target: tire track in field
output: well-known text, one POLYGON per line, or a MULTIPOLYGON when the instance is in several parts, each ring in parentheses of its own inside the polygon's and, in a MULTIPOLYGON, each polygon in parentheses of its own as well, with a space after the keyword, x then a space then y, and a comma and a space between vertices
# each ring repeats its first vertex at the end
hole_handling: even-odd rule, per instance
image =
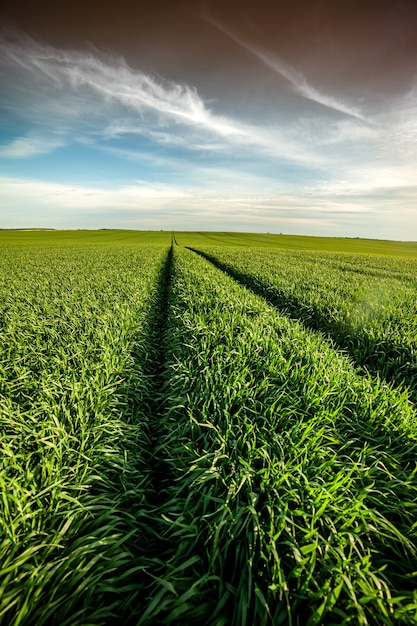
POLYGON ((160 420, 158 419, 164 404, 161 392, 163 384, 163 374, 165 367, 165 356, 163 348, 163 341, 166 331, 168 312, 168 301, 172 270, 174 235, 172 235, 172 242, 164 265, 161 271, 157 292, 158 296, 151 310, 149 332, 150 360, 148 368, 149 374, 152 381, 149 394, 149 416, 148 429, 149 447, 146 453, 149 468, 152 491, 150 495, 152 504, 159 504, 161 492, 161 485, 166 475, 166 464, 164 458, 160 454, 158 443, 160 438, 160 420))
MULTIPOLYGON (((229 558, 224 567, 212 571, 211 560, 216 549, 213 543, 213 534, 207 526, 208 511, 205 507, 206 498, 214 496, 211 490, 212 481, 201 481, 202 471, 207 469, 206 476, 210 476, 211 461, 205 466, 206 443, 201 450, 202 465, 195 465, 195 456, 185 454, 186 450, 194 447, 189 428, 176 427, 185 422, 189 403, 188 392, 197 398, 195 405, 191 405, 193 416, 199 416, 205 401, 197 380, 193 380, 194 371, 198 371, 198 362, 191 361, 191 376, 184 375, 187 353, 177 352, 177 346, 188 346, 190 336, 183 332, 187 327, 188 312, 193 310, 193 299, 198 299, 201 292, 198 281, 191 278, 185 288, 191 297, 179 297, 186 274, 177 261, 181 254, 172 246, 161 274, 158 293, 150 320, 153 326, 149 336, 153 352, 149 361, 152 378, 148 414, 149 449, 146 456, 149 466, 149 480, 152 487, 147 507, 142 514, 142 520, 147 516, 147 528, 142 540, 147 556, 145 571, 141 574, 143 582, 140 604, 134 605, 135 612, 127 624, 142 626, 166 623, 182 624, 213 623, 204 617, 201 622, 188 616, 198 614, 200 605, 212 606, 211 611, 215 611, 215 601, 219 596, 217 584, 210 581, 217 576, 223 581, 230 578, 230 586, 240 579, 234 556, 229 558), (189 497, 196 488, 200 499, 189 497), (180 618, 172 622, 172 617, 177 611, 180 618), (182 378, 182 382, 179 387, 174 381, 182 378), (176 368, 176 357, 180 363, 180 368, 176 368), (188 471, 193 466, 194 475, 188 471), (198 289, 189 289, 196 284, 198 289)), ((361 429, 358 444, 361 436, 369 443, 375 434, 375 428, 366 422, 361 429)), ((235 525, 236 540, 225 542, 224 550, 239 552, 241 543, 239 533, 235 525)), ((347 456, 345 444, 336 457, 342 464, 347 456)), ((210 328, 211 303, 209 299, 205 311, 208 315, 206 322, 210 328)), ((213 343, 204 349, 208 355, 215 347, 213 343)), ((264 508, 266 517, 262 519, 265 526, 271 522, 264 508)), ((397 513, 393 509, 392 518, 395 522, 397 513)), ((224 596, 230 607, 233 600, 224 596)), ((408 477, 406 467, 400 473, 408 477)), ((214 509, 218 508, 218 502, 213 500, 214 509)), ((228 536, 222 531, 222 542, 228 536)), ((263 507, 261 498, 256 506, 263 507)), ((205 272, 202 264, 198 271, 205 272)), ((219 497, 224 495, 220 487, 219 497)), ((348 445, 355 449, 356 443, 348 445)), ((211 516, 216 511, 209 509, 211 516)), ((221 519, 218 528, 223 528, 221 519)), ((198 263, 206 264, 202 258, 198 263)), ((243 326, 246 312, 242 317, 243 326)), ((215 449, 220 441, 214 444, 215 449)))
MULTIPOLYGON (((358 533, 346 549, 366 553, 360 538, 371 547, 374 570, 379 573, 380 564, 395 563, 398 557, 386 539, 384 547, 379 541, 385 520, 410 540, 410 554, 397 564, 402 570, 415 571, 416 564, 412 547, 414 518, 406 511, 409 505, 415 513, 415 481, 412 474, 416 457, 415 445, 406 449, 402 435, 388 433, 382 421, 376 423, 375 417, 384 410, 384 390, 380 390, 375 411, 368 413, 368 392, 371 388, 335 350, 323 344, 324 359, 320 353, 321 336, 309 337, 310 346, 304 364, 305 343, 301 325, 280 321, 273 308, 259 301, 204 259, 180 249, 175 261, 173 285, 178 295, 171 300, 172 332, 182 347, 173 379, 172 397, 186 397, 185 404, 172 414, 172 425, 191 421, 183 439, 175 435, 184 450, 176 453, 179 464, 189 468, 178 482, 183 511, 173 537, 182 547, 173 563, 179 564, 192 553, 202 559, 195 568, 194 581, 204 572, 219 581, 210 589, 202 587, 201 606, 209 595, 225 609, 222 621, 194 620, 198 623, 262 624, 284 622, 255 616, 254 604, 258 590, 266 599, 273 615, 277 615, 281 605, 276 594, 267 595, 278 579, 276 565, 269 567, 261 560, 272 544, 279 555, 280 581, 299 579, 300 571, 287 550, 292 540, 310 555, 310 547, 318 557, 305 556, 312 563, 303 570, 303 575, 314 568, 314 579, 302 589, 321 587, 317 570, 321 567, 325 580, 335 563, 327 550, 341 550, 337 538, 347 532, 358 533), (320 505, 311 495, 316 488, 319 497, 331 495, 318 517, 326 510, 324 518, 313 522, 320 505), (378 526, 359 525, 348 512, 352 502, 352 510, 360 510, 361 519, 373 521, 378 526), (324 409, 319 391, 333 390, 324 409), (294 521, 294 533, 281 522, 283 516, 294 521), (340 364, 326 377, 324 368, 332 362, 340 364), (341 368, 347 370, 336 387, 341 368), (302 539, 302 515, 307 529, 302 539), (346 397, 339 403, 346 386, 349 390, 346 397), (265 457, 257 456, 261 450, 269 451, 265 457), (281 354, 281 364, 274 360, 277 353, 281 354), (291 367, 281 367, 286 357, 291 367), (316 532, 317 542, 313 549, 312 538, 316 532), (385 517, 376 518, 380 507, 385 517), (277 332, 264 333, 266 326, 277 332), (408 502, 399 507, 401 496, 408 502), (396 487, 401 483, 407 487, 402 491, 396 487), (239 615, 241 600, 245 607, 239 615), (369 496, 363 491, 369 487, 369 496)), ((293 605, 297 623, 308 623, 311 597, 299 595, 292 585, 287 606, 290 619, 293 605)), ((413 581, 401 581, 400 590, 411 595, 413 581)), ((399 595, 393 573, 393 596, 399 595)), ((193 623, 184 612, 183 624, 193 623)))
POLYGON ((133 590, 129 597, 130 615, 123 615, 123 625, 135 626, 153 598, 146 595, 152 586, 153 577, 159 574, 160 559, 170 558, 172 547, 164 537, 165 527, 160 515, 167 509, 167 491, 172 482, 172 468, 167 457, 167 451, 164 441, 166 434, 162 418, 167 406, 163 396, 164 373, 166 368, 166 352, 164 348, 164 340, 166 333, 173 258, 173 239, 159 274, 153 303, 148 313, 146 324, 144 328, 145 342, 131 353, 141 377, 128 390, 128 401, 137 417, 137 426, 143 433, 139 451, 141 471, 145 478, 143 484, 130 486, 129 496, 127 500, 128 512, 135 520, 131 525, 134 531, 129 542, 136 557, 135 567, 138 571, 130 579, 140 590, 139 598, 133 590))
POLYGON ((261 297, 278 311, 290 318, 298 320, 308 329, 321 334, 324 340, 332 342, 336 349, 346 352, 357 367, 373 376, 377 376, 401 389, 406 384, 410 399, 413 403, 417 403, 417 364, 412 349, 384 339, 383 342, 372 341, 369 337, 357 335, 353 336, 348 334, 340 324, 329 324, 329 319, 316 309, 310 310, 308 315, 304 314, 305 305, 296 298, 292 298, 278 290, 273 292, 265 285, 257 282, 249 275, 237 270, 207 253, 191 247, 186 247, 216 267, 227 274, 233 279, 256 295, 261 297), (384 355, 384 362, 385 370, 381 369, 381 355, 384 355))
POLYGON ((118 593, 126 598, 122 613, 116 618, 106 616, 106 623, 113 624, 122 623, 126 626, 136 626, 153 599, 152 583, 155 575, 161 574, 160 559, 169 559, 173 548, 169 540, 164 539, 165 528, 160 516, 167 508, 167 500, 166 491, 172 483, 172 473, 166 449, 161 445, 166 434, 161 418, 165 410, 166 403, 162 392, 164 377, 166 354, 164 347, 164 338, 167 326, 170 287, 171 283, 175 234, 172 232, 170 245, 165 259, 160 268, 153 299, 142 331, 145 338, 143 344, 132 350, 131 355, 140 377, 128 387, 128 401, 137 417, 137 428, 143 432, 138 452, 140 471, 145 476, 143 483, 126 485, 126 513, 131 517, 130 530, 132 534, 127 543, 133 556, 130 576, 126 580, 126 588, 116 589, 118 593))

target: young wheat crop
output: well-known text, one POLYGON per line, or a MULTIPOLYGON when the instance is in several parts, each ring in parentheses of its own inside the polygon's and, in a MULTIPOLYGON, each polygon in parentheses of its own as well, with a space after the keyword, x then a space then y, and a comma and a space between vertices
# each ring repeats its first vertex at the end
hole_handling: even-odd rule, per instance
POLYGON ((206 242, 198 254, 181 246, 187 235, 122 232, 111 233, 57 233, 32 236, 37 245, 6 245, 0 255, 0 483, 3 498, 0 513, 0 622, 10 626, 119 624, 149 626, 155 624, 225 626, 352 624, 390 626, 417 623, 417 536, 416 303, 415 261, 312 251, 244 248, 246 238, 229 233, 223 241, 239 243, 240 248, 210 245, 223 237, 200 233, 194 240, 206 242))

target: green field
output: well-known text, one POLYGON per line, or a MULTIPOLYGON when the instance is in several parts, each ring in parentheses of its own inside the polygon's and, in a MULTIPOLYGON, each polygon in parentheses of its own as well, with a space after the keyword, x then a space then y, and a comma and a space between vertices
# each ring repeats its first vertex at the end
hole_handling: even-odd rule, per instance
POLYGON ((0 231, 0 478, 2 491, 0 553, 0 624, 45 625, 155 624, 227 626, 353 624, 390 626, 417 622, 417 243, 242 233, 123 231, 0 231))
POLYGON ((417 242, 403 242, 384 240, 377 240, 354 238, 339 238, 253 233, 213 232, 197 232, 143 231, 121 230, 80 230, 76 231, 44 230, 0 230, 0 247, 9 246, 67 246, 104 245, 119 246, 170 245, 172 236, 175 236, 176 243, 182 246, 225 246, 281 248, 366 254, 402 257, 417 258, 417 242))

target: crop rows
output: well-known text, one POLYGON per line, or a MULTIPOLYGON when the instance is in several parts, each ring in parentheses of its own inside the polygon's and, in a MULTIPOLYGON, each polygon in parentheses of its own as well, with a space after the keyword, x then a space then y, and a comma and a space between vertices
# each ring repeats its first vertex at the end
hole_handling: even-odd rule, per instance
POLYGON ((250 254, 237 248, 200 248, 202 253, 227 272, 291 317, 301 320, 305 326, 321 332, 350 354, 354 361, 371 372, 399 385, 408 387, 411 399, 415 402, 417 398, 417 301, 416 297, 417 267, 415 260, 393 259, 371 256, 346 254, 312 253, 301 251, 278 251, 252 250, 250 254))
MULTIPOLYGON (((214 625, 415 624, 417 620, 417 425, 411 378, 391 376, 382 364, 388 358, 361 360, 343 329, 354 294, 359 303, 357 275, 368 285, 379 283, 400 291, 406 321, 412 321, 413 262, 357 260, 352 256, 209 249, 202 251, 227 272, 195 253, 178 245, 168 248, 11 250, 4 255, 1 273, 1 436, 3 509, 0 563, 0 617, 8 624, 210 624, 214 625), (332 314, 338 322, 323 324, 332 314)), ((379 333, 387 343, 387 319, 398 332, 395 343, 415 349, 410 331, 400 327, 400 305, 388 299, 381 316, 355 314, 354 332, 379 333)))
POLYGON ((149 321, 153 316, 166 250, 63 250, 11 251, 3 255, 1 277, 0 435, 1 463, 0 477, 2 494, 0 556, 1 569, 0 622, 17 624, 99 624, 126 609, 139 593, 137 578, 144 546, 141 513, 150 480, 146 458, 149 448, 147 400, 153 393, 149 368, 154 368, 154 332, 149 321))

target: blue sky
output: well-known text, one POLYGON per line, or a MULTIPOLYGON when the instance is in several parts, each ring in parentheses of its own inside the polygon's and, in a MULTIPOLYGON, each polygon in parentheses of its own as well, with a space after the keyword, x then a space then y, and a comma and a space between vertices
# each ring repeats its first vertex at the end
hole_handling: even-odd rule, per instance
POLYGON ((11 14, 4 17, 0 40, 0 227, 109 228, 252 231, 417 240, 417 79, 416 14, 407 2, 369 4, 366 13, 349 4, 313 3, 297 2, 280 14, 276 4, 242 2, 233 9, 231 4, 178 2, 141 12, 124 12, 115 28, 110 15, 91 21, 76 6, 70 20, 38 11, 38 16, 11 14))

